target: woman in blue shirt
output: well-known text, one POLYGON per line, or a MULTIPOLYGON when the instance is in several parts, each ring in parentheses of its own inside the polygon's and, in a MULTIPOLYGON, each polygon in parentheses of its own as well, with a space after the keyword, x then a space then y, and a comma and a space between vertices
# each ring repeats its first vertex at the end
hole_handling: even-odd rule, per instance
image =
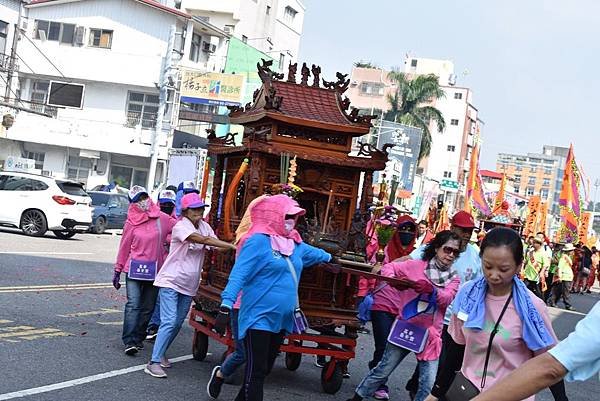
MULTIPOLYGON (((229 277, 228 283, 222 294, 222 306, 214 329, 223 333, 229 319, 229 314, 240 292, 243 291, 238 323, 238 338, 244 341, 246 348, 246 370, 243 385, 235 401, 254 401, 263 399, 263 383, 273 364, 285 335, 294 331, 294 313, 298 305, 298 282, 304 267, 331 261, 331 255, 322 250, 303 243, 299 234, 294 228, 298 218, 306 212, 294 201, 285 195, 278 195, 266 198, 255 205, 251 211, 252 226, 242 241, 243 245, 229 277)), ((216 375, 220 367, 216 366, 208 384, 208 393, 213 399, 218 396, 223 380, 216 375)))

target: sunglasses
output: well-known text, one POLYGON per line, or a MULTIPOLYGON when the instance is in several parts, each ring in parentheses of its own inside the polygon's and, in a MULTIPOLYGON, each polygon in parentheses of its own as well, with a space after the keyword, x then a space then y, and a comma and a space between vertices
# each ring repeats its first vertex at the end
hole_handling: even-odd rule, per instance
POLYGON ((454 257, 458 258, 461 252, 460 249, 454 248, 449 246, 446 246, 442 247, 443 252, 449 255, 453 253, 454 257))

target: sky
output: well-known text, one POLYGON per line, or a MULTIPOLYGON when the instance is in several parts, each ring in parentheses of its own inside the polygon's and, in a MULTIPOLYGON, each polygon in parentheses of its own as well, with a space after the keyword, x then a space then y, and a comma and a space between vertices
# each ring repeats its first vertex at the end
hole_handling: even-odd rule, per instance
POLYGON ((514 153, 541 152, 543 144, 565 146, 573 143, 577 160, 593 183, 600 175, 600 148, 596 142, 598 128, 593 123, 600 112, 597 95, 600 91, 600 1, 594 0, 499 0, 493 1, 471 0, 372 0, 367 2, 356 0, 302 0, 307 7, 300 47, 299 61, 321 65, 324 79, 333 80, 335 71, 350 73, 354 61, 369 60, 384 68, 403 65, 406 52, 415 57, 453 60, 458 78, 457 85, 470 87, 474 93, 473 102, 485 124, 482 134, 481 168, 494 169, 498 152, 514 153))

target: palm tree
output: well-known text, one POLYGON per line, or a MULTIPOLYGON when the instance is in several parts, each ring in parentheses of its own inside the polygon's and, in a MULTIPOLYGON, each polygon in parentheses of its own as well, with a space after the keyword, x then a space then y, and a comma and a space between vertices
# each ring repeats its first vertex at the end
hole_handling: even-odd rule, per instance
POLYGON ((431 120, 436 123, 438 131, 443 131, 446 125, 444 118, 441 112, 436 108, 427 104, 437 99, 445 97, 445 93, 439 84, 438 77, 432 74, 426 75, 421 75, 411 78, 406 74, 397 70, 393 70, 388 74, 388 78, 396 85, 396 89, 393 93, 386 95, 390 108, 385 115, 385 119, 421 128, 423 132, 419 157, 419 161, 428 156, 431 150, 432 137, 429 128, 431 120))

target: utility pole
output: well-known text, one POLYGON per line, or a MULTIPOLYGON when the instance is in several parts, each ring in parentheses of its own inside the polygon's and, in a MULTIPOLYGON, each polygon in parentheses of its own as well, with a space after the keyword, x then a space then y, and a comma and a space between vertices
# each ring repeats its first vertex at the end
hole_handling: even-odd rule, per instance
POLYGON ((12 82, 14 75, 15 65, 16 67, 17 48, 20 35, 20 28, 22 20, 23 8, 23 3, 21 0, 19 3, 19 9, 17 22, 14 27, 14 31, 10 56, 8 69, 7 74, 6 87, 4 97, 5 102, 9 102, 10 96, 12 89, 12 82))
POLYGON ((175 40, 176 29, 174 24, 170 29, 166 55, 164 61, 161 65, 161 69, 159 77, 159 107, 157 112, 155 128, 153 131, 151 145, 151 158, 147 184, 147 190, 151 193, 154 189, 154 184, 158 160, 158 142, 160 134, 163 132, 163 123, 167 100, 167 89, 169 85, 169 73, 172 68, 172 58, 175 40))
POLYGON ((596 212, 596 205, 598 189, 600 186, 600 179, 596 179, 594 183, 595 190, 593 204, 593 212, 596 212))

